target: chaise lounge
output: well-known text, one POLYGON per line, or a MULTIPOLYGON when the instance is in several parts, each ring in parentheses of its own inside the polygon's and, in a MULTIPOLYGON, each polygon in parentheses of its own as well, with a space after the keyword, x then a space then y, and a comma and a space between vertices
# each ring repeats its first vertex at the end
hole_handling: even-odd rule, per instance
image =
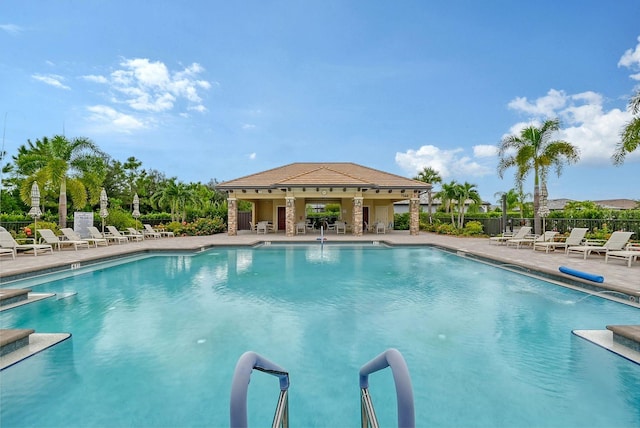
POLYGON ((620 251, 624 249, 634 232, 629 232, 615 231, 605 243, 601 246, 585 245, 573 246, 567 248, 567 255, 574 253, 583 254, 583 258, 586 259, 591 252, 602 253, 607 253, 613 251, 620 251))
POLYGON ((546 253, 553 251, 557 248, 562 248, 566 251, 567 248, 571 246, 576 246, 580 245, 586 234, 589 228, 573 228, 571 231, 569 236, 563 241, 559 241, 537 242, 534 243, 534 250, 540 250, 544 249, 546 253))

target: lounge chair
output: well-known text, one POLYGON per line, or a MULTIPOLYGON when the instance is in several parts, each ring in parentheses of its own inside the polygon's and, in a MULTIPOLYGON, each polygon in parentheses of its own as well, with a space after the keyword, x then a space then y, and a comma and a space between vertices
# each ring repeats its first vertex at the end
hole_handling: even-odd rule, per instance
POLYGON ((50 229, 38 229, 37 231, 47 244, 50 244, 53 248, 57 247, 59 252, 63 246, 73 247, 76 252, 78 250, 78 246, 83 247, 90 248, 89 242, 84 240, 62 240, 50 229))
POLYGON ((97 228, 93 226, 86 227, 89 232, 92 238, 94 237, 97 238, 97 237, 105 239, 116 242, 119 244, 122 242, 128 242, 128 238, 121 236, 114 236, 109 233, 102 234, 97 228))
POLYGON ((508 247, 511 244, 515 245, 517 250, 522 245, 534 245, 538 242, 549 242, 553 240, 553 238, 559 233, 556 231, 546 231, 541 235, 537 236, 529 235, 519 239, 510 239, 505 242, 508 247))
POLYGON ((123 232, 123 235, 127 237, 131 240, 141 241, 144 240, 144 234, 131 227, 127 227, 125 232, 123 232))
POLYGON ((546 253, 553 251, 557 248, 561 248, 566 249, 571 246, 576 246, 580 245, 586 234, 589 228, 573 228, 571 231, 569 236, 564 240, 558 241, 554 240, 545 242, 534 242, 534 250, 542 250, 544 249, 546 253))
POLYGON ((37 256, 39 252, 44 252, 49 251, 53 255, 53 247, 49 244, 37 244, 33 243, 29 244, 19 244, 8 231, 0 231, 0 248, 11 248, 16 255, 18 251, 33 251, 35 256, 37 256))
POLYGON ((609 257, 625 260, 627 261, 627 266, 631 267, 632 263, 638 260, 640 256, 640 245, 628 244, 625 250, 613 251, 607 251, 605 254, 605 263, 609 263, 608 262, 609 257))
POLYGON ((114 226, 106 226, 107 230, 104 235, 105 238, 115 241, 119 244, 123 242, 128 242, 129 238, 118 231, 116 227, 114 226))
POLYGON ((586 260, 587 256, 593 252, 602 253, 606 253, 612 251, 620 251, 624 249, 634 232, 630 232, 614 231, 610 237, 602 246, 586 245, 567 247, 567 255, 574 253, 579 253, 583 254, 583 258, 586 260))
POLYGON ((523 226, 514 234, 506 233, 500 236, 490 237, 490 243, 505 244, 508 240, 513 239, 521 239, 530 234, 532 228, 529 226, 523 226))
POLYGON ((12 248, 8 248, 0 247, 0 256, 7 255, 11 255, 14 260, 15 260, 16 254, 15 250, 12 248))
POLYGON ((96 247, 100 245, 108 246, 108 242, 107 239, 101 237, 97 238, 90 237, 88 238, 83 238, 71 228, 61 228, 60 231, 64 234, 65 238, 71 241, 87 241, 90 245, 94 245, 96 247))
POLYGON ((149 224, 143 224, 144 230, 143 228, 142 234, 143 232, 144 237, 150 237, 155 239, 163 237, 161 233, 153 229, 151 225, 149 224))
POLYGON ((296 234, 306 234, 306 226, 305 222, 297 222, 296 225, 296 234))

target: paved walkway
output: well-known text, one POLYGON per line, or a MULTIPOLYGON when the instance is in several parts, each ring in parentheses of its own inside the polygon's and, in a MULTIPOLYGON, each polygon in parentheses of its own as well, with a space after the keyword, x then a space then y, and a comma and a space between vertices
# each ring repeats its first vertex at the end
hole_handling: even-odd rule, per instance
MULTIPOLYGON (((507 267, 512 264, 514 268, 520 267, 571 282, 608 290, 623 291, 640 303, 640 260, 628 268, 623 261, 611 260, 606 265, 603 256, 591 255, 586 261, 577 255, 567 256, 561 251, 546 253, 528 248, 517 249, 500 245, 492 245, 487 238, 466 238, 424 233, 412 237, 407 231, 392 231, 385 234, 366 234, 361 237, 331 233, 325 235, 328 245, 332 242, 369 242, 376 241, 388 243, 392 245, 433 245, 474 257, 491 259, 507 267), (604 276, 604 283, 600 284, 563 274, 558 270, 561 265, 576 270, 604 276)), ((9 257, 0 257, 0 286, 8 286, 7 282, 19 276, 29 276, 38 271, 55 269, 68 268, 77 263, 86 264, 86 262, 149 251, 199 251, 214 246, 251 246, 265 241, 280 242, 319 242, 319 232, 288 237, 281 233, 262 235, 243 231, 234 237, 223 234, 199 237, 183 237, 152 239, 124 244, 111 244, 107 247, 74 250, 66 249, 49 254, 34 256, 30 254, 20 254, 14 261, 9 257)))

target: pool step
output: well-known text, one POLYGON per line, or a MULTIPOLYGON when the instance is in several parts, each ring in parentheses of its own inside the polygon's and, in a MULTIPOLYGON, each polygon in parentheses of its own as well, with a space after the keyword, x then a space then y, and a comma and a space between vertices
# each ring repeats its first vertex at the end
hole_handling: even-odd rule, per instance
POLYGON ((613 333, 613 341, 621 345, 629 348, 637 352, 640 352, 640 325, 608 325, 605 327, 613 333))
POLYGON ((36 331, 32 329, 0 329, 0 356, 3 356, 29 345, 29 336, 36 331))
POLYGON ((27 300, 29 292, 31 292, 31 289, 0 289, 0 306, 8 305, 27 300))

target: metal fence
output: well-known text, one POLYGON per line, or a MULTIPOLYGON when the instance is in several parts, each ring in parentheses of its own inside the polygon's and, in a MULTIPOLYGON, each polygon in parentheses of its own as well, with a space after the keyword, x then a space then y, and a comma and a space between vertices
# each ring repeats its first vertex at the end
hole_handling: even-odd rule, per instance
MULTIPOLYGON (((579 227, 588 228, 589 232, 602 231, 606 230, 610 232, 619 230, 635 232, 632 239, 640 240, 640 220, 636 219, 585 219, 563 218, 547 218, 544 222, 544 230, 554 230, 560 233, 569 233, 572 228, 579 227)), ((511 223, 504 224, 503 218, 481 218, 465 217, 465 223, 469 221, 479 221, 483 226, 484 233, 488 235, 493 236, 518 228, 523 225, 532 226, 534 222, 534 218, 516 219, 511 219, 511 223)))

